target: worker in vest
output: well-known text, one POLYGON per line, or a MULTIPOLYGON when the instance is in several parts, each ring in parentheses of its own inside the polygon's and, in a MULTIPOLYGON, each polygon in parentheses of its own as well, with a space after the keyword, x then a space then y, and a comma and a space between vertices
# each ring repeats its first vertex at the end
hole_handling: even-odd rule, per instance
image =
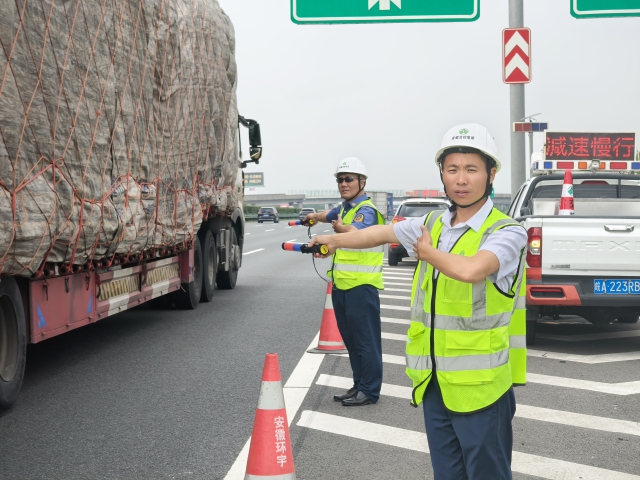
MULTIPOLYGON (((379 398, 382 381, 382 351, 379 289, 383 289, 382 266, 384 253, 383 246, 365 250, 338 250, 333 254, 331 270, 327 273, 333 279, 332 299, 338 328, 348 352, 353 375, 354 386, 343 394, 334 396, 334 400, 340 402, 345 406, 360 406, 376 403, 379 398)), ((358 158, 350 157, 339 162, 335 174, 341 197, 344 200, 341 205, 328 212, 322 212, 308 215, 305 219, 305 223, 312 219, 318 222, 331 222, 335 233, 344 233, 357 231, 376 225, 384 225, 385 221, 364 191, 367 178, 367 172, 364 163, 358 158)))
POLYGON ((406 348, 406 372, 413 382, 412 405, 423 403, 425 423, 435 480, 511 480, 511 463, 513 439, 511 422, 516 408, 513 386, 526 382, 526 357, 524 255, 528 236, 522 226, 493 207, 490 197, 493 180, 501 165, 494 140, 485 128, 477 124, 462 124, 447 132, 435 157, 446 193, 453 206, 445 212, 435 211, 424 217, 340 235, 316 237, 312 243, 326 244, 331 252, 338 248, 369 248, 386 243, 402 243, 419 261, 413 280, 411 320, 406 348))

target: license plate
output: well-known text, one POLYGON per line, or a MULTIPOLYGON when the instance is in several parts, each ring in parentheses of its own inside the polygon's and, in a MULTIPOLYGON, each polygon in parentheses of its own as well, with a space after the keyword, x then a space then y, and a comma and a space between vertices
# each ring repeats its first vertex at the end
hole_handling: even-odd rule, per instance
POLYGON ((620 295, 625 295, 629 294, 634 295, 640 295, 640 279, 594 279, 594 293, 597 294, 620 295))

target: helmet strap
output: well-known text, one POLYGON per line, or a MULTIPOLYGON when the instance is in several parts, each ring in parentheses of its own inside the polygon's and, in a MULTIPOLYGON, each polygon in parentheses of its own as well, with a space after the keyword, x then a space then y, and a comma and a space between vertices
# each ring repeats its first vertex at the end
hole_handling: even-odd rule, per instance
POLYGON ((357 174, 358 178, 358 183, 359 189, 355 195, 349 199, 345 200, 346 202, 350 202, 359 196, 364 189, 364 188, 366 185, 366 179, 364 180, 364 184, 360 189, 360 183, 362 179, 361 175, 359 174, 357 174))
POLYGON ((448 194, 446 189, 446 185, 444 184, 442 170, 440 170, 440 177, 443 184, 444 189, 446 197, 452 203, 451 207, 449 207, 449 211, 454 212, 458 208, 464 209, 469 208, 475 205, 491 195, 493 189, 491 181, 491 167, 487 160, 487 182, 484 194, 477 200, 467 205, 462 205, 458 204, 451 199, 448 194))

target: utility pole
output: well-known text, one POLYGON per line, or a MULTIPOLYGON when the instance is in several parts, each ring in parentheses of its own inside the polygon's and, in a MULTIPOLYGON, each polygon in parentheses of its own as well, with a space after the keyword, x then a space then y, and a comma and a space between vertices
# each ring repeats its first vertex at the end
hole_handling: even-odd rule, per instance
MULTIPOLYGON (((514 198, 519 188, 526 180, 526 161, 525 136, 512 131, 512 125, 525 117, 525 92, 523 84, 510 84, 510 117, 511 145, 511 197, 514 198)), ((524 27, 523 0, 509 0, 509 28, 515 28, 524 27)))

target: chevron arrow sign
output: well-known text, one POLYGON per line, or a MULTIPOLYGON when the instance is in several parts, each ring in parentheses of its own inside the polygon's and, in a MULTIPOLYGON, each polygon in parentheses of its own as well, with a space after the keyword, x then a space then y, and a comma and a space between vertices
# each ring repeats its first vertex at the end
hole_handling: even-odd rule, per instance
POLYGON ((531 31, 527 28, 508 28, 503 31, 503 81, 508 84, 524 84, 531 82, 531 31))

